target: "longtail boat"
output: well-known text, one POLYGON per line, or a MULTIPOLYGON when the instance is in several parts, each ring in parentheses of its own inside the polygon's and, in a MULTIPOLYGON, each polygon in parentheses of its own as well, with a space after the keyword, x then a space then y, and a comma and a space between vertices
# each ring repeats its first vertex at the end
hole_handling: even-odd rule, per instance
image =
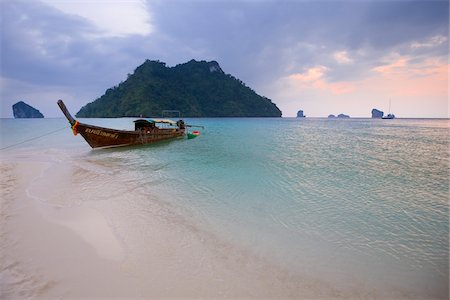
POLYGON ((191 127, 190 125, 186 125, 183 120, 176 121, 160 119, 152 120, 139 119, 134 121, 135 127, 135 131, 125 130, 120 130, 96 126, 82 123, 72 117, 62 100, 58 100, 58 105, 69 122, 73 131, 74 135, 80 134, 92 148, 104 148, 147 144, 176 138, 184 136, 187 126, 191 127), (170 128, 161 128, 156 125, 163 123, 169 124, 170 128))

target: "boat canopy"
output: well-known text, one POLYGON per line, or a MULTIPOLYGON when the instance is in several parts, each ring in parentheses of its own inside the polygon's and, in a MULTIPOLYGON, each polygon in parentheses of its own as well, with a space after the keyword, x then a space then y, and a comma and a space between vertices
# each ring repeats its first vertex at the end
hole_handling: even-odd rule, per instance
POLYGON ((160 123, 164 123, 169 124, 175 126, 177 125, 177 122, 169 119, 148 119, 148 122, 160 123))
POLYGON ((139 119, 134 121, 135 125, 135 129, 136 131, 141 130, 147 130, 153 128, 155 128, 155 122, 151 121, 151 122, 147 120, 143 119, 139 119))
POLYGON ((134 123, 146 124, 151 123, 155 123, 154 121, 142 119, 137 119, 139 120, 135 120, 134 123))

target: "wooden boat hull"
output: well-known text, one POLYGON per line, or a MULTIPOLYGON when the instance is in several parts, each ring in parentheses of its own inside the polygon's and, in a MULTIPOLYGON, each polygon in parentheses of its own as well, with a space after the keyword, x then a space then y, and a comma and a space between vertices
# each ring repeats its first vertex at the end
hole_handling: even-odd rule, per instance
POLYGON ((92 148, 102 148, 117 147, 135 145, 142 145, 167 140, 184 136, 185 132, 185 128, 153 128, 150 130, 134 130, 136 131, 118 130, 81 123, 74 119, 68 111, 62 100, 58 100, 58 104, 71 125, 73 131, 75 135, 79 133, 92 148))
POLYGON ((180 137, 184 135, 184 130, 178 129, 156 129, 150 132, 138 131, 131 131, 117 130, 80 123, 75 127, 78 132, 92 148, 98 148, 115 147, 135 145, 142 145, 180 137))

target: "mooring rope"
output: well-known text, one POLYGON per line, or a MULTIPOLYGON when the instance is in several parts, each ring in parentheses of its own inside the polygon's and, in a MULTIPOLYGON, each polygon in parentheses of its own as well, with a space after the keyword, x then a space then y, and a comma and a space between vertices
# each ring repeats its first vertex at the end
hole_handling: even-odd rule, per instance
POLYGON ((64 129, 67 129, 67 126, 65 126, 61 128, 44 134, 39 136, 33 137, 29 139, 4 147, 0 148, 0 150, 3 150, 9 148, 14 147, 21 144, 29 142, 33 140, 34 140, 47 136, 51 134, 53 134, 60 131, 64 129))

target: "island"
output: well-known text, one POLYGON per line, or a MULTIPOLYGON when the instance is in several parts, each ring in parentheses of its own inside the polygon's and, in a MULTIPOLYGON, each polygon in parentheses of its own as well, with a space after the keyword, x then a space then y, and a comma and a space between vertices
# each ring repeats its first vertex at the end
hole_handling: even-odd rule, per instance
POLYGON ((297 118, 302 118, 306 117, 304 114, 303 110, 299 110, 297 113, 297 118))
POLYGON ((15 103, 12 107, 14 118, 44 118, 44 115, 38 110, 22 101, 18 101, 20 102, 15 103))
POLYGON ((179 111, 180 117, 281 117, 282 112, 269 98, 259 95, 242 81, 229 74, 225 73, 216 61, 200 61, 192 60, 186 63, 177 65, 173 67, 167 67, 165 62, 146 60, 143 64, 137 67, 133 74, 129 74, 125 81, 107 90, 104 95, 82 107, 76 116, 80 117, 159 117, 164 116, 163 111, 179 111))
POLYGON ((342 113, 338 115, 337 118, 342 118, 347 119, 345 118, 350 118, 350 116, 345 114, 342 114, 342 113))
POLYGON ((343 114, 342 113, 340 114, 337 116, 336 116, 332 114, 328 115, 328 118, 333 118, 346 119, 351 117, 349 115, 343 114))
POLYGON ((372 108, 371 114, 371 118, 382 118, 384 114, 384 112, 374 108, 373 110, 372 108))

